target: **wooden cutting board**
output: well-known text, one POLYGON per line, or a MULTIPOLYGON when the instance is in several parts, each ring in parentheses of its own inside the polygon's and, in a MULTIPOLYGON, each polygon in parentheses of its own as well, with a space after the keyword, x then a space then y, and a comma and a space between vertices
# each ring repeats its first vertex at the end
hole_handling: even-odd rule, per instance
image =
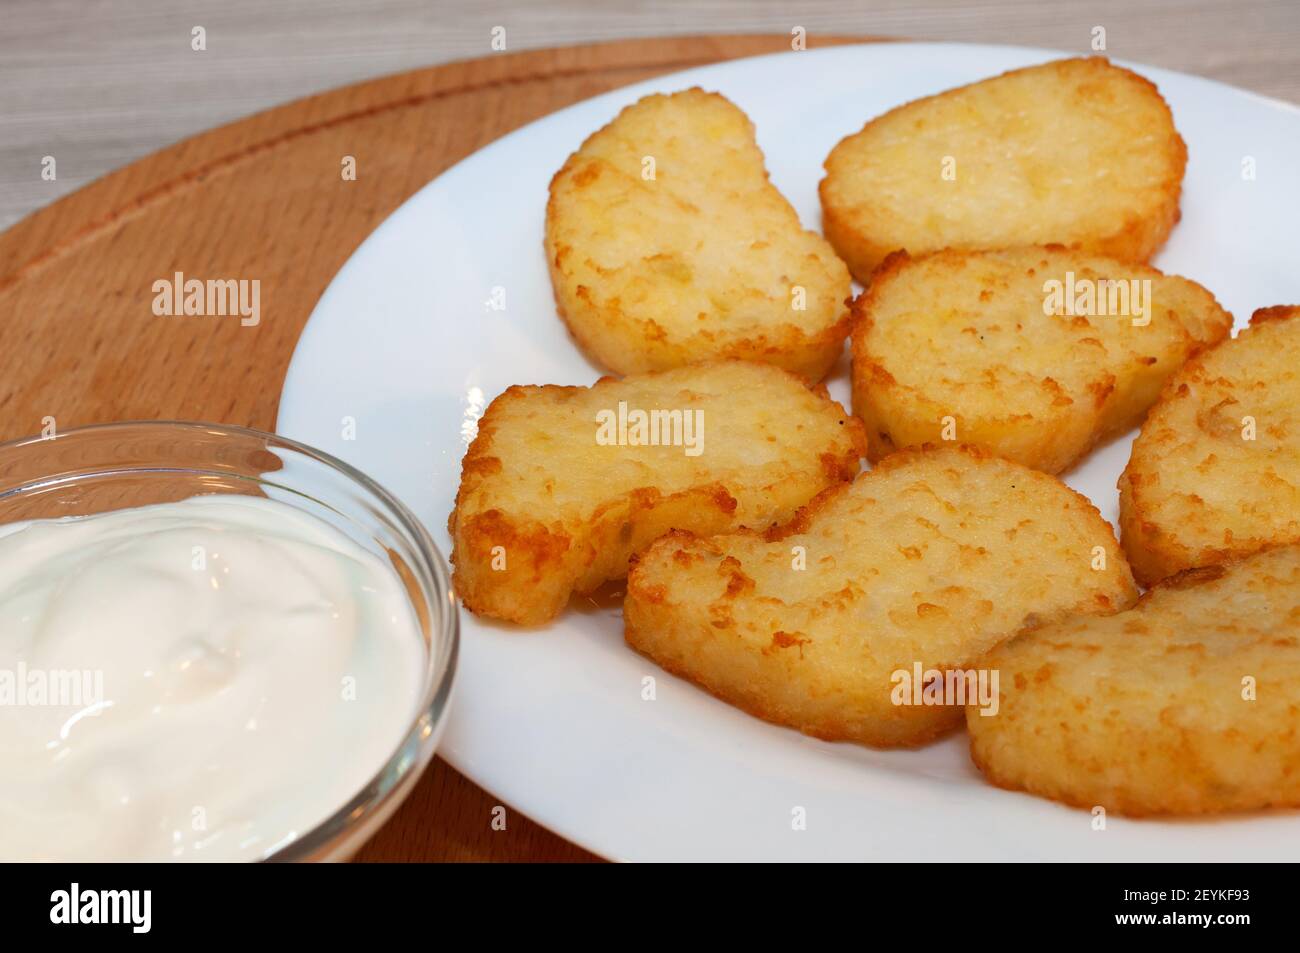
MULTIPOLYGON (((326 284, 363 239, 411 194, 451 165, 507 132, 576 101, 660 74, 722 60, 791 49, 789 35, 648 39, 493 56, 383 78, 301 100, 189 139, 119 170, 19 222, 0 236, 0 440, 38 433, 51 416, 59 429, 121 419, 194 419, 274 429, 283 378, 299 334, 326 284), (204 278, 260 279, 260 323, 251 327, 231 318, 156 316, 154 283, 177 273, 204 278), (341 174, 347 156, 355 161, 355 180, 341 174)), ((506 830, 493 830, 494 799, 438 759, 396 815, 359 854, 361 860, 590 860, 593 856, 532 823, 507 805, 506 830)), ((864 40, 808 37, 809 47, 864 40)))

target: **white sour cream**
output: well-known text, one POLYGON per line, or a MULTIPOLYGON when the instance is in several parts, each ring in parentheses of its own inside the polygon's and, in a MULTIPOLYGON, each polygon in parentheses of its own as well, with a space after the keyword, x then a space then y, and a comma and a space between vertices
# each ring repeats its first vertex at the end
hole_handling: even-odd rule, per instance
POLYGON ((224 860, 261 858, 311 830, 360 791, 392 755, 415 717, 426 655, 415 615, 395 570, 340 531, 288 504, 247 496, 216 495, 77 518, 0 525, 0 860, 224 860))

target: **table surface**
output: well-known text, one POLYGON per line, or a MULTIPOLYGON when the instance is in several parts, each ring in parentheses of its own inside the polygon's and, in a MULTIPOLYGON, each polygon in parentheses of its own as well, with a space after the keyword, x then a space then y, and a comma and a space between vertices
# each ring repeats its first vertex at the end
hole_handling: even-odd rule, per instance
POLYGON ((1096 26, 1105 28, 1107 55, 1203 75, 1272 96, 1300 102, 1300 4, 1293 0, 1092 0, 1088 4, 1063 0, 824 0, 795 4, 785 0, 701 0, 646 4, 611 3, 606 0, 455 0, 125 0, 4 0, 0 21, 0 229, 91 180, 180 139, 279 103, 379 75, 489 54, 492 27, 505 27, 507 50, 522 50, 626 37, 721 33, 788 33, 796 24, 813 33, 1031 45, 1086 53, 1096 26), (57 157, 57 180, 43 180, 41 160, 46 154, 57 157), (206 50, 191 50, 193 27, 205 28, 206 50))
MULTIPOLYGON (((867 34, 1034 45, 1087 53, 1095 26, 1105 27, 1109 55, 1205 75, 1280 98, 1300 99, 1300 3, 1272 2, 1092 3, 1084 13, 1071 4, 1023 0, 970 3, 812 3, 793 10, 787 2, 714 0, 661 5, 655 11, 577 0, 548 4, 453 4, 374 0, 361 9, 356 3, 242 0, 215 3, 108 0, 90 6, 71 0, 4 0, 4 20, 0 27, 0 229, 115 168, 190 135, 294 98, 396 71, 489 54, 491 29, 504 25, 510 51, 626 36, 748 31, 786 34, 796 24, 815 34, 867 34), (41 178, 42 157, 57 157, 57 179, 41 178), (191 30, 204 26, 207 49, 191 50, 191 30)), ((439 761, 420 785, 419 794, 360 859, 581 860, 590 856, 511 811, 505 832, 491 829, 495 800, 439 761)), ((0 242, 0 266, 16 265, 21 241, 0 242)), ((96 378, 95 388, 129 404, 108 379, 96 378)), ((159 397, 156 412, 124 406, 136 416, 156 416, 168 399, 159 397)), ((232 399, 230 422, 254 422, 234 419, 245 411, 232 399)), ((10 400, 8 409, 25 408, 24 399, 10 400)))

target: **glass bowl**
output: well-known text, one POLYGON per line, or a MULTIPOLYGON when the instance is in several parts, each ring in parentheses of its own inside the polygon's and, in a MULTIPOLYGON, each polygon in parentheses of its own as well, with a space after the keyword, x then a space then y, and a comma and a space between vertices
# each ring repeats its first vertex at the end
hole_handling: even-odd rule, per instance
POLYGON ((326 861, 347 859, 385 822, 411 789, 433 756, 449 707, 459 643, 458 614, 447 567, 424 527, 402 503, 363 473, 334 457, 278 435, 222 424, 164 421, 95 425, 0 444, 0 524, 21 520, 78 516, 211 494, 242 494, 275 499, 320 518, 393 566, 410 600, 424 644, 425 664, 419 697, 406 733, 393 741, 392 755, 364 787, 326 819, 260 859, 268 861, 326 861))

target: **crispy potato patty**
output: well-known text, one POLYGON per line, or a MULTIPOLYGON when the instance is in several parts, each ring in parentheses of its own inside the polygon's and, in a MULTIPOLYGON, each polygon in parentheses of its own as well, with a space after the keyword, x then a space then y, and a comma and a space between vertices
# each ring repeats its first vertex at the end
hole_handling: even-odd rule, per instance
POLYGON ((455 586, 466 607, 477 614, 527 624, 541 624, 559 614, 573 591, 585 593, 626 574, 629 556, 675 527, 713 534, 745 527, 763 529, 790 518, 799 507, 829 485, 852 479, 866 449, 860 423, 835 402, 808 389, 797 377, 775 367, 732 361, 597 382, 593 387, 513 386, 489 405, 464 459, 456 506, 450 518, 455 586))
MULTIPOLYGON (((828 489, 788 525, 769 532, 702 537, 680 531, 660 540, 638 557, 629 576, 624 612, 626 642, 668 670, 695 682, 721 698, 759 717, 829 740, 850 740, 874 746, 919 745, 962 722, 962 706, 897 703, 898 673, 962 670, 1024 627, 1071 613, 1111 613, 1132 604, 1137 592, 1110 527, 1087 500, 1052 477, 965 447, 899 452, 849 485, 828 489)), ((913 702, 920 699, 923 685, 914 685, 913 702)))
POLYGON ((1079 618, 1044 626, 998 648, 980 664, 999 671, 1001 695, 996 715, 966 712, 973 760, 993 783, 1081 806, 1134 815, 1211 813, 1300 804, 1300 550, 1290 547, 1261 553, 1227 565, 1188 570, 1148 591, 1134 609, 1104 618, 1079 618))
POLYGON ((1228 336, 1233 319, 1206 289, 1191 281, 1142 266, 1053 247, 1029 247, 993 252, 942 252, 915 260, 900 252, 888 260, 856 303, 853 339, 853 410, 867 425, 870 457, 875 461, 901 447, 951 440, 972 444, 1047 473, 1062 472, 1105 438, 1137 426, 1167 378, 1195 352, 1228 336))
POLYGON ((588 139, 553 178, 546 216, 545 247, 558 309, 578 343, 601 364, 621 374, 666 369, 715 358, 736 358, 776 364, 814 382, 822 378, 841 354, 848 327, 849 272, 824 239, 803 228, 793 208, 770 182, 751 122, 741 110, 720 95, 693 89, 641 99, 588 139))
POLYGON ((1119 484, 1122 540, 1138 578, 1146 585, 1186 568, 1213 564, 1269 546, 1300 542, 1300 307, 1282 306, 1257 310, 1248 329, 1195 358, 1171 379, 1143 425, 1119 484))
POLYGON ((1179 200, 1187 153, 1167 105, 1151 82, 1102 58, 1080 58, 1026 68, 906 104, 875 119, 837 145, 824 162, 827 173, 820 186, 826 236, 863 283, 891 251, 904 249, 915 255, 946 248, 973 250, 1052 242, 1126 260, 1145 261, 1162 245, 1179 216, 1179 200))

